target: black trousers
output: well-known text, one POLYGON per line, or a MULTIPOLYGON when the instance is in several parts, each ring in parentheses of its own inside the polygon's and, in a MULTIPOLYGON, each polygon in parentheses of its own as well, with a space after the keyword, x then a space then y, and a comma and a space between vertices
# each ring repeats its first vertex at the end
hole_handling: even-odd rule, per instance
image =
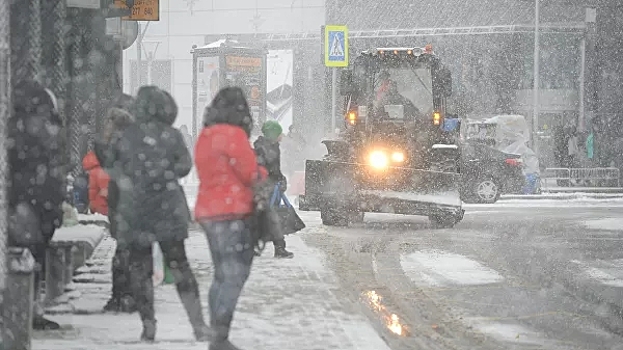
POLYGON ((45 280, 45 272, 46 264, 45 265, 46 258, 46 253, 49 243, 42 243, 40 244, 32 245, 28 247, 36 263, 34 274, 34 300, 38 301, 41 295, 41 281, 45 280))
POLYGON ((120 299, 126 296, 130 296, 131 294, 129 259, 130 252, 125 246, 118 245, 115 251, 112 263, 112 298, 116 299, 120 299))
MULTIPOLYGON (((185 308, 192 326, 197 332, 205 323, 203 317, 198 285, 194 275, 190 268, 185 249, 184 241, 168 241, 159 243, 166 264, 174 277, 178 294, 185 308)), ((144 321, 155 321, 153 275, 153 265, 152 246, 130 245, 129 250, 130 284, 140 317, 144 321)))
MULTIPOLYGON (((129 251, 127 246, 120 244, 118 240, 112 263, 112 298, 117 300, 127 296, 131 295, 129 260, 129 251)), ((111 236, 116 239, 117 237, 117 232, 118 220, 115 218, 116 214, 115 206, 109 202, 109 216, 108 214, 111 236)))

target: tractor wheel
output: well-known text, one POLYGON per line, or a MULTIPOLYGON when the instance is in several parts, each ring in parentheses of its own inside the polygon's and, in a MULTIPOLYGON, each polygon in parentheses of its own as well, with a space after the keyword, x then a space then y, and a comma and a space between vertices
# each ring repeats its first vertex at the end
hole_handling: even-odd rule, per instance
POLYGON ((430 220, 433 227, 441 229, 446 228, 453 228, 460 220, 457 216, 449 214, 445 214, 441 215, 433 215, 429 216, 429 220, 430 220))
POLYGON ((323 224, 327 226, 334 226, 343 227, 348 226, 349 222, 349 218, 346 212, 328 208, 321 210, 321 219, 323 224))
POLYGON ((364 220, 365 212, 356 212, 350 215, 350 222, 353 223, 363 223, 364 220))

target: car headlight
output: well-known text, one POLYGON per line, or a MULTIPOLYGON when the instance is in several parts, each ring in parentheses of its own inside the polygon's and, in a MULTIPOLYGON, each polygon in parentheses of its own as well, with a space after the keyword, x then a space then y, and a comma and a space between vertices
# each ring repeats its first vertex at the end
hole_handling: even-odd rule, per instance
POLYGON ((389 163, 389 160, 386 154, 382 151, 374 151, 370 153, 369 158, 369 164, 373 167, 379 169, 383 169, 387 167, 389 163))
POLYGON ((393 152, 391 157, 392 161, 397 163, 401 163, 405 161, 405 156, 403 152, 393 152))

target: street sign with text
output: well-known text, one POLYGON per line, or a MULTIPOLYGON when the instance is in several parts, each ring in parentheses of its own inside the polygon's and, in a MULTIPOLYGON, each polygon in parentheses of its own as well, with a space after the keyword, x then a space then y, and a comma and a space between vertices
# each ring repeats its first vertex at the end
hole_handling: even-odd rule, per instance
MULTIPOLYGON (((131 8, 131 15, 126 17, 121 18, 124 20, 131 21, 159 21, 159 0, 133 0, 134 4, 131 8)), ((115 0, 115 6, 119 8, 128 8, 128 4, 126 0, 115 0)))

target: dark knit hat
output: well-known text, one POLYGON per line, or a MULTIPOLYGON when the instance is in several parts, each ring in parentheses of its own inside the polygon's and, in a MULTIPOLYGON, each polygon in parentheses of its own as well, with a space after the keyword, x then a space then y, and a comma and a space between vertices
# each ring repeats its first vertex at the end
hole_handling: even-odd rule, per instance
POLYGON ((261 130, 264 136, 265 137, 270 140, 273 141, 277 140, 277 139, 283 132, 282 128, 278 122, 273 120, 269 120, 264 123, 261 130))

